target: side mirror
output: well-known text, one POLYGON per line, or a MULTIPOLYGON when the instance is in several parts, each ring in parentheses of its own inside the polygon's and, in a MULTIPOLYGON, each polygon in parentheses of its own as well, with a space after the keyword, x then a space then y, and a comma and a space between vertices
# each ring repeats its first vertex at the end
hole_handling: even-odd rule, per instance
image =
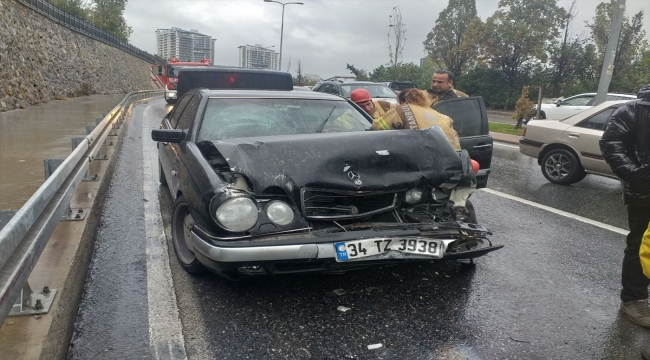
POLYGON ((562 103, 562 100, 556 100, 555 103, 558 108, 562 103))
POLYGON ((186 134, 183 130, 173 129, 153 129, 152 132, 152 140, 159 142, 180 143, 185 140, 186 134))

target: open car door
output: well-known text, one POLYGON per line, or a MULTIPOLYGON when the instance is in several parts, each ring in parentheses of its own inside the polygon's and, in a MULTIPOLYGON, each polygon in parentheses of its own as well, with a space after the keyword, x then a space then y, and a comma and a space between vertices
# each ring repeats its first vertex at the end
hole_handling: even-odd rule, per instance
POLYGON ((480 171, 477 175, 477 188, 485 188, 489 177, 493 148, 493 139, 489 134, 489 130, 487 114, 483 99, 479 96, 473 96, 471 97, 465 97, 455 98, 439 102, 432 106, 433 109, 452 118, 454 128, 460 136, 460 141, 462 149, 467 150, 471 158, 479 163, 480 167, 480 171))

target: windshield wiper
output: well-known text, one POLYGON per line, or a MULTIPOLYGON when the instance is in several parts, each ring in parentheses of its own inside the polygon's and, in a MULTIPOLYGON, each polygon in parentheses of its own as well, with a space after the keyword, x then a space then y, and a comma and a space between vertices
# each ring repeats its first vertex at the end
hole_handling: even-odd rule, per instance
POLYGON ((323 123, 316 131, 316 133, 321 133, 328 121, 331 116, 336 108, 336 106, 334 106, 325 119, 323 123))

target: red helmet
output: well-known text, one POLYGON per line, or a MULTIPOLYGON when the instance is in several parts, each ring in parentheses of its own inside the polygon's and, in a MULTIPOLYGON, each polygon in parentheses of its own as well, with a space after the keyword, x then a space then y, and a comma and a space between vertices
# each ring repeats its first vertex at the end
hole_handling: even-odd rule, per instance
POLYGON ((350 97, 351 101, 358 104, 366 102, 371 100, 371 96, 369 92, 365 89, 359 88, 351 92, 350 97))

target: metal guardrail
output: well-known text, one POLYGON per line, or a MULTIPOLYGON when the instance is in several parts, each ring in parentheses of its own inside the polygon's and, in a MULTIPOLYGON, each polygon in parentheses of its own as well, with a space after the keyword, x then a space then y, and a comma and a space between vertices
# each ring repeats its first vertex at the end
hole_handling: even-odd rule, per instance
POLYGON ((15 300, 19 297, 23 298, 32 294, 23 294, 23 289, 29 276, 54 230, 68 208, 71 200, 78 186, 87 173, 90 164, 97 156, 107 137, 116 124, 125 117, 125 111, 129 105, 138 100, 162 95, 164 91, 160 90, 134 92, 127 94, 79 144, 72 152, 54 171, 43 184, 17 212, 0 232, 0 325, 2 323, 14 305, 15 300))
POLYGON ((91 38, 102 42, 106 44, 117 48, 127 53, 146 61, 151 64, 166 64, 166 61, 156 55, 152 55, 105 31, 85 21, 63 11, 54 6, 45 0, 17 0, 18 2, 47 17, 59 24, 66 27, 71 30, 82 34, 91 38))

